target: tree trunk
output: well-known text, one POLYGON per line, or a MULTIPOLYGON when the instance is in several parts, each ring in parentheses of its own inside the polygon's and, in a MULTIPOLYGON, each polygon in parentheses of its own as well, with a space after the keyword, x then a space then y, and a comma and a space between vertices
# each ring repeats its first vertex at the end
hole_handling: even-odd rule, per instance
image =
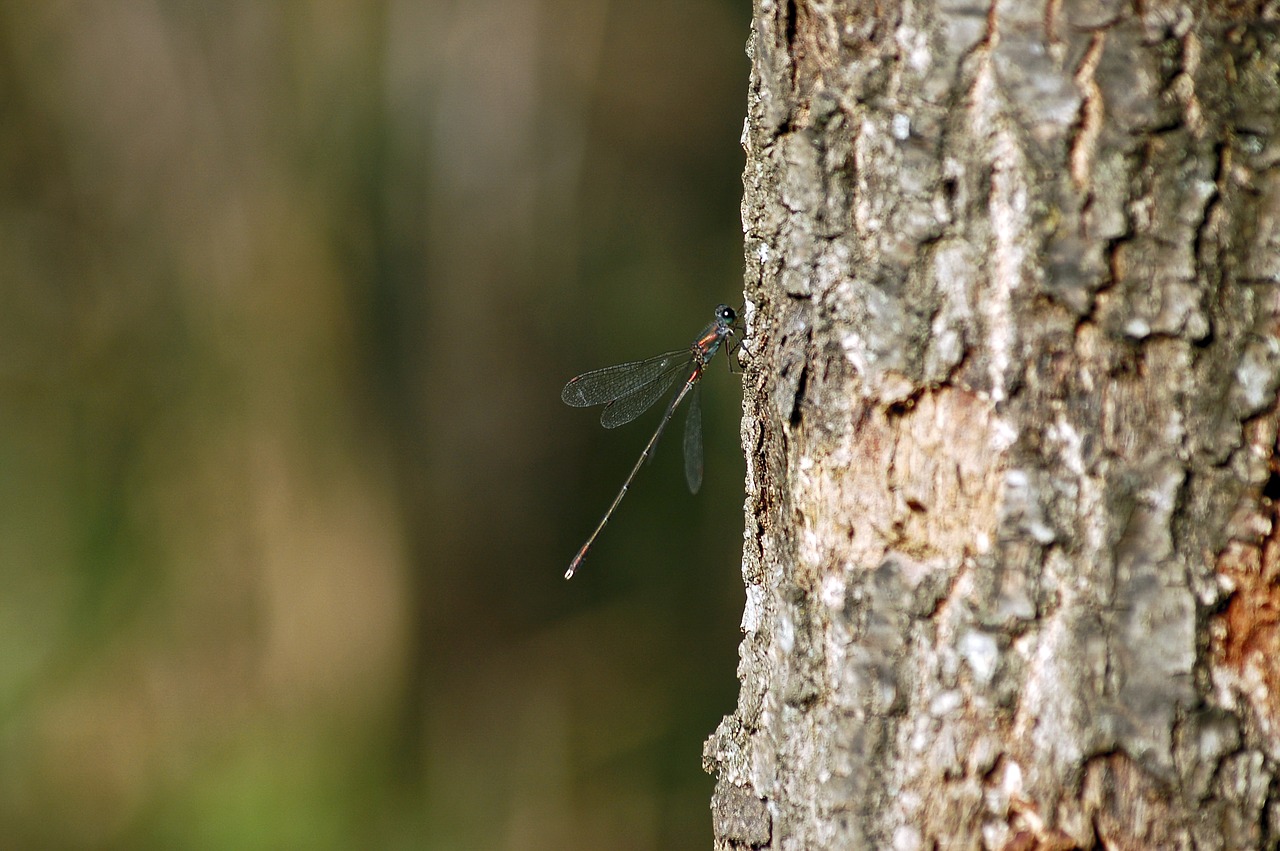
POLYGON ((744 210, 752 367, 747 374, 743 437, 749 461, 740 703, 706 745, 706 766, 719 776, 713 803, 716 847, 794 849, 1276 848, 1280 841, 1280 541, 1277 442, 1280 330, 1280 9, 1276 2, 1123 4, 1102 0, 996 4, 755 0, 744 210))

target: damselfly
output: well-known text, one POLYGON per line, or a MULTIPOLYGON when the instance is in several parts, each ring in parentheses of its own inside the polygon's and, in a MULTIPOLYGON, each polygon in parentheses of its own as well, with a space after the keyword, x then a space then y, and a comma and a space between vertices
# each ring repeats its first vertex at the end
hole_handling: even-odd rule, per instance
POLYGON ((686 417, 684 452, 686 480, 691 492, 696 493, 701 485, 703 469, 701 422, 697 385, 706 367, 726 338, 734 334, 735 311, 727 305, 716 306, 713 319, 687 349, 669 352, 641 361, 626 363, 585 373, 570 380, 561 392, 563 401, 572 406, 582 407, 605 404, 600 423, 608 429, 628 423, 652 406, 677 379, 683 377, 684 383, 672 398, 661 420, 620 490, 598 525, 573 559, 565 574, 566 579, 571 578, 583 561, 588 551, 617 508, 644 462, 648 458, 675 410, 687 396, 691 396, 686 417))

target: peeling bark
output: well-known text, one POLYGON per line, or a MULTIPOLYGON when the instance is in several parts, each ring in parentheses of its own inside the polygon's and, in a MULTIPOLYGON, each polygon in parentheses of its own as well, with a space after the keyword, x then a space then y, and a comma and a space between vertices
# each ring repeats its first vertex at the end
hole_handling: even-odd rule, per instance
POLYGON ((755 0, 744 207, 750 352, 742 432, 748 460, 740 703, 706 744, 705 764, 718 778, 713 810, 717 848, 1267 849, 1280 845, 1280 445, 1280 6, 1275 1, 1198 3, 1049 0, 1045 3, 755 0))

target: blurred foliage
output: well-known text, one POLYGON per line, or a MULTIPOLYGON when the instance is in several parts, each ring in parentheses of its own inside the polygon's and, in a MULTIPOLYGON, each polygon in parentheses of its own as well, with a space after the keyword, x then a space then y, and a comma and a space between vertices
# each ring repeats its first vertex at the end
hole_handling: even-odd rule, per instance
POLYGON ((735 701, 741 460, 736 437, 737 379, 714 370, 703 393, 709 474, 698 500, 684 492, 678 449, 662 446, 577 579, 566 585, 560 574, 639 452, 656 413, 614 433, 559 402, 559 387, 575 372, 686 345, 718 301, 739 302, 741 254, 738 202, 748 3, 723 0, 461 0, 0 3, 0 773, 0 847, 670 849, 708 845, 710 780, 699 771, 701 743, 735 701))

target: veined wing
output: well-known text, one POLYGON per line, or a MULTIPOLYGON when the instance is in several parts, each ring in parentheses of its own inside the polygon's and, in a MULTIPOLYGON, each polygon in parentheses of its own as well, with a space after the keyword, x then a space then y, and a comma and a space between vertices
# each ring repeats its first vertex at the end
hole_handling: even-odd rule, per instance
POLYGON ((663 380, 668 369, 675 365, 681 365, 691 356, 688 349, 664 353, 645 360, 620 364, 591 371, 571 379, 563 388, 562 399, 566 404, 577 407, 583 407, 613 402, 652 382, 663 380))
POLYGON ((606 428, 613 428, 630 422, 650 407, 661 398, 676 380, 687 377, 692 368, 687 353, 684 358, 675 361, 667 366, 665 371, 657 375, 649 383, 638 386, 625 395, 619 397, 605 407, 601 416, 601 424, 606 428))

